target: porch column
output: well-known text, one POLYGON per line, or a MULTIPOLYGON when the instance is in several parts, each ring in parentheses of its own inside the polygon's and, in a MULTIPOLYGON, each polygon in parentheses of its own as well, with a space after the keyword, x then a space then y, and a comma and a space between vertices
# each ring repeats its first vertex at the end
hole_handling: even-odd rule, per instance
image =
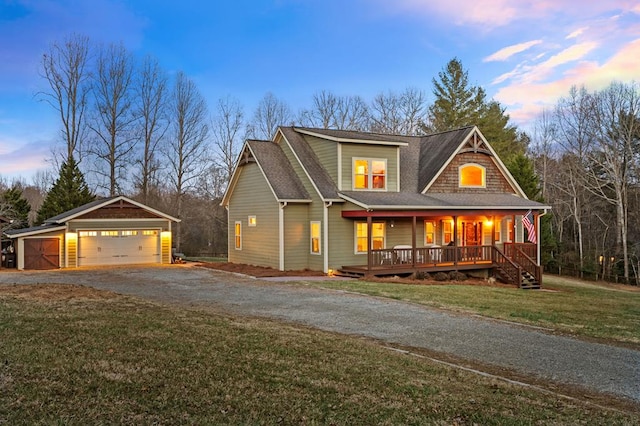
POLYGON ((417 218, 414 214, 412 224, 412 264, 414 268, 416 264, 416 242, 417 238, 416 237, 417 222, 417 218))
POLYGON ((453 218, 453 223, 454 221, 453 228, 453 236, 452 236, 454 243, 454 255, 453 257, 454 261, 454 265, 458 266, 457 265, 458 261, 458 242, 457 221, 457 217, 459 216, 454 215, 453 218))
POLYGON ((536 234, 536 262, 538 266, 541 264, 541 247, 540 249, 541 243, 540 220, 540 216, 538 213, 534 213, 536 214, 533 214, 534 218, 534 227, 536 234))
POLYGON ((369 272, 371 271, 372 263, 372 255, 373 257, 372 251, 373 247, 372 246, 372 217, 368 215, 367 220, 367 271, 369 272))

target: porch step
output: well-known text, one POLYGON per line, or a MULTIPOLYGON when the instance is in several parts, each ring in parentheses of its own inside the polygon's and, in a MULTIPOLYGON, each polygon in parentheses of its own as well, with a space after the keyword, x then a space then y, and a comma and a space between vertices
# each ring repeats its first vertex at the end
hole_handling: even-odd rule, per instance
POLYGON ((494 270, 496 277, 501 281, 508 284, 516 284, 519 282, 519 288, 524 289, 537 289, 541 288, 540 283, 536 280, 534 276, 524 270, 519 280, 517 276, 512 276, 508 274, 501 268, 498 265, 494 270))

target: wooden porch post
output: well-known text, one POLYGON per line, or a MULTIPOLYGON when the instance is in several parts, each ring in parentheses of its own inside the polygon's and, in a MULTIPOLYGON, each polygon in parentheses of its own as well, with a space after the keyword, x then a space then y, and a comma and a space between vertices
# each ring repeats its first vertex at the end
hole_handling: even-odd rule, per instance
POLYGON ((453 218, 454 223, 453 226, 453 231, 454 251, 454 258, 453 256, 454 261, 454 265, 457 266, 458 262, 458 242, 457 221, 457 217, 459 216, 454 215, 453 218))
POLYGON ((495 221, 496 218, 495 215, 491 217, 492 226, 491 227, 491 247, 492 245, 491 254, 491 259, 492 263, 495 263, 494 254, 494 247, 496 246, 495 233, 496 222, 495 221))
POLYGON ((371 216, 368 216, 367 219, 367 271, 371 273, 372 263, 372 228, 372 220, 371 216))
POLYGON ((413 218, 412 227, 412 264, 414 268, 416 264, 416 243, 417 239, 416 235, 417 223, 417 218, 414 214, 413 218))

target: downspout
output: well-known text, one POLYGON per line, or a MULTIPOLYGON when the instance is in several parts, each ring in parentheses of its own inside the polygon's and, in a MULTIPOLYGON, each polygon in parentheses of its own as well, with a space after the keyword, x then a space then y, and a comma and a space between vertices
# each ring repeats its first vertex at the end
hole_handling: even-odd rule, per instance
POLYGON ((285 264, 284 253, 284 213, 284 209, 288 203, 286 202, 281 202, 279 210, 279 232, 278 230, 279 236, 279 270, 284 271, 285 264))
POLYGON ((323 218, 323 245, 324 249, 323 258, 323 272, 328 274, 329 268, 329 238, 328 233, 329 235, 329 230, 328 209, 332 206, 333 202, 329 201, 324 203, 323 218))

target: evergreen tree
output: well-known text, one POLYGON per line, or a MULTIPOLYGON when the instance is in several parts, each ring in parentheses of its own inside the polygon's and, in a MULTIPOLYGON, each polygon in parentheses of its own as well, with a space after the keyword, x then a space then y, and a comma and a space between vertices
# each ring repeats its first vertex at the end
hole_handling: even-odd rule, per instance
POLYGON ((433 77, 432 82, 434 86, 433 93, 436 99, 429 109, 429 120, 428 131, 433 132, 440 132, 471 125, 476 125, 485 102, 486 95, 482 87, 470 86, 468 80, 468 73, 463 67, 460 59, 454 58, 447 65, 445 69, 438 73, 439 80, 433 77))
POLYGON ((92 201, 95 199, 95 195, 91 193, 87 185, 83 174, 79 169, 72 155, 67 162, 63 163, 60 169, 60 175, 47 195, 37 215, 37 223, 42 223, 48 218, 52 217, 92 201))
POLYGON ((14 186, 6 191, 0 196, 0 203, 2 206, 2 214, 9 219, 12 220, 10 227, 14 229, 19 229, 28 227, 28 217, 31 207, 29 203, 22 195, 22 191, 18 187, 14 186))
POLYGON ((492 100, 487 100, 485 90, 478 86, 470 86, 468 79, 468 72, 464 69, 460 60, 454 57, 438 75, 439 79, 433 79, 435 101, 429 109, 429 123, 425 130, 429 132, 440 132, 473 125, 477 126, 502 160, 508 162, 515 156, 525 153, 529 138, 524 134, 519 134, 516 127, 509 123, 509 116, 499 102, 492 100))

